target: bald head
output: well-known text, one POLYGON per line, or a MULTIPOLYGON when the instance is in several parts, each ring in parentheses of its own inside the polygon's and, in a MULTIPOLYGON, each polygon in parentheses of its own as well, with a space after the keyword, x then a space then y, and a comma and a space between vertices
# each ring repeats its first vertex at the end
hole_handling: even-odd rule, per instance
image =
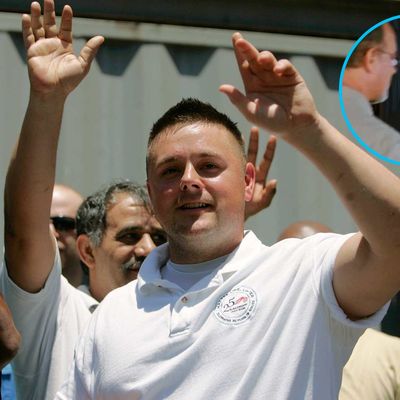
POLYGON ((74 218, 76 217, 77 210, 83 201, 83 197, 76 191, 70 187, 65 185, 59 184, 54 184, 53 194, 51 208, 51 216, 66 216, 74 218))
POLYGON ((277 241, 289 238, 297 238, 302 239, 313 235, 317 233, 327 233, 332 232, 331 228, 325 225, 318 222, 307 220, 302 220, 304 221, 299 221, 289 225, 288 227, 283 230, 279 236, 277 241))

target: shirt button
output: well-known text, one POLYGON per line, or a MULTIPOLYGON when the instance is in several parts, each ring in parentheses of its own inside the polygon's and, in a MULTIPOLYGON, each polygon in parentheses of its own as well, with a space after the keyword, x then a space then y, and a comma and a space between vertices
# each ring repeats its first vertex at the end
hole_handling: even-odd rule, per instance
POLYGON ((183 303, 187 303, 188 299, 185 295, 184 297, 181 298, 181 302, 183 303))

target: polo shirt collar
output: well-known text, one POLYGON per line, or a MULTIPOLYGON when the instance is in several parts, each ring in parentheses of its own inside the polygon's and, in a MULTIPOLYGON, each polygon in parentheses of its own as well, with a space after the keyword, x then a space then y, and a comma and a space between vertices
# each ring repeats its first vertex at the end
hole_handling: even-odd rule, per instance
MULTIPOLYGON (((138 276, 138 287, 140 291, 148 285, 166 287, 168 286, 168 282, 162 279, 160 270, 167 262, 169 258, 169 247, 168 243, 166 243, 156 248, 147 256, 140 269, 138 276)), ((234 274, 241 266, 252 252, 258 248, 260 244, 259 240, 252 231, 247 230, 244 232, 244 236, 238 247, 230 253, 219 273, 224 281, 234 274)))

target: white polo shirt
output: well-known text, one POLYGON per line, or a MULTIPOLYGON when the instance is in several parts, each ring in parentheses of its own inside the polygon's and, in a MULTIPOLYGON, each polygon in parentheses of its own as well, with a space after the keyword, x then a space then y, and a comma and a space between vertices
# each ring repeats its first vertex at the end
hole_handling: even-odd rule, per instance
POLYGON ((337 399, 342 369, 354 345, 366 326, 377 325, 384 314, 383 310, 368 319, 354 322, 348 319, 338 305, 332 287, 332 270, 337 252, 348 236, 321 234, 302 240, 290 239, 268 247, 263 245, 252 232, 247 232, 240 246, 230 254, 221 268, 207 276, 187 292, 160 277, 160 269, 168 260, 168 246, 164 245, 156 249, 146 258, 137 280, 109 294, 97 309, 76 351, 70 378, 56 398, 61 399, 189 399, 193 400, 216 399, 242 400, 255 399, 337 399))

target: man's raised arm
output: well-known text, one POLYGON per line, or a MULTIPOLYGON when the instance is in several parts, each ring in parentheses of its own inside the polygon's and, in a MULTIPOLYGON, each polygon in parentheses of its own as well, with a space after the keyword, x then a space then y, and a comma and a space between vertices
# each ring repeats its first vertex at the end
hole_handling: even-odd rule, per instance
POLYGON ((49 227, 50 207, 55 176, 56 154, 64 104, 68 95, 88 73, 92 60, 104 39, 99 36, 90 39, 83 48, 78 56, 74 56, 72 44, 72 9, 68 6, 64 6, 59 30, 56 24, 53 0, 45 0, 42 18, 40 4, 36 2, 31 3, 31 15, 22 15, 22 30, 27 57, 27 61, 30 83, 30 95, 29 102, 19 139, 11 159, 5 184, 5 254, 8 272, 13 281, 24 290, 35 293, 42 288, 52 268, 55 251, 55 242, 49 227))
POLYGON ((234 48, 245 89, 245 95, 231 85, 222 85, 220 89, 251 123, 277 135, 305 154, 329 180, 360 229, 360 233, 350 238, 342 247, 338 254, 334 268, 333 285, 339 303, 348 316, 355 319, 365 317, 374 313, 400 289, 400 180, 379 163, 343 136, 319 114, 315 107, 313 99, 302 77, 288 60, 277 60, 272 53, 266 51, 260 52, 237 32, 233 37, 234 48))

